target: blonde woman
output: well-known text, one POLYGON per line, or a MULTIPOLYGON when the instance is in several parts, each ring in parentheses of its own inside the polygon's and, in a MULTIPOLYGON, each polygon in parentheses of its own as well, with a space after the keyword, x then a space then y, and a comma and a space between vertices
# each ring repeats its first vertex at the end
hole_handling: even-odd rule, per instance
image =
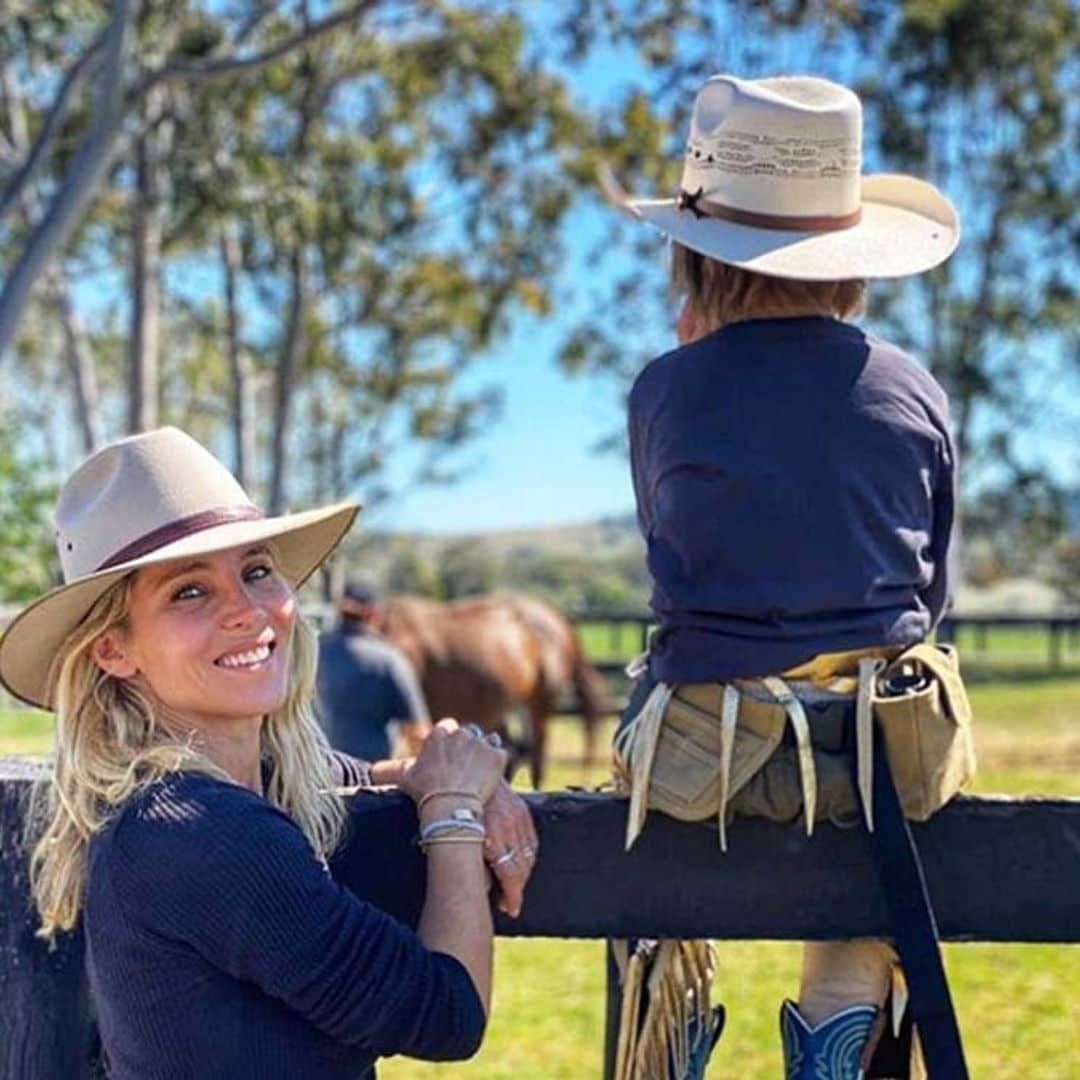
MULTIPOLYGON (((678 197, 633 200, 611 191, 624 209, 671 239, 672 280, 680 301, 677 348, 646 365, 629 395, 629 445, 639 521, 645 538, 658 628, 617 739, 630 788, 652 767, 652 751, 634 753, 636 736, 659 730, 678 706, 712 717, 711 729, 728 748, 720 756, 720 820, 747 813, 786 821, 855 814, 848 763, 857 676, 929 636, 945 610, 956 474, 945 393, 923 366, 849 321, 863 309, 867 279, 900 277, 929 270, 949 257, 960 236, 955 210, 929 183, 903 175, 861 176, 861 105, 855 93, 832 82, 803 76, 751 79, 716 74, 703 85, 694 102, 678 197), (753 698, 779 713, 782 735, 747 730, 764 709, 753 698)), ((856 1080, 864 1075, 883 1016, 895 954, 883 941, 807 943, 799 997, 780 1008, 786 1080, 856 1080)), ((701 1076, 713 1024, 678 1077, 701 1076)), ((641 825, 632 815, 646 801, 636 789, 628 840, 641 825)))
POLYGON ((56 711, 56 751, 51 818, 32 855, 32 889, 46 939, 83 923, 88 974, 109 1074, 119 1078, 372 1076, 376 1056, 401 1053, 433 1059, 467 1058, 481 1042, 490 996, 492 930, 484 856, 487 849, 514 910, 535 858, 536 838, 527 811, 500 785, 505 753, 449 720, 437 725, 415 761, 378 763, 369 768, 330 752, 312 713, 316 650, 314 634, 297 611, 296 590, 340 541, 356 514, 351 503, 271 519, 263 516, 224 467, 185 433, 169 428, 122 440, 93 455, 65 482, 56 510, 56 537, 66 583, 23 611, 0 641, 0 679, 21 698, 56 711), (426 898, 416 934, 355 897, 330 879, 325 860, 341 839, 347 816, 334 786, 353 779, 400 784, 418 802, 420 838, 428 857, 426 898))

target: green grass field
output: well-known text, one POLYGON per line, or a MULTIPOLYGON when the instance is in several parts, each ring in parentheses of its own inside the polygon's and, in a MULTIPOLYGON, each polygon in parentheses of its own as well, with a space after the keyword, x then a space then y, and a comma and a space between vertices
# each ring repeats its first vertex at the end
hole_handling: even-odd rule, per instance
MULTIPOLYGON (((487 1080, 568 1080, 599 1075, 603 1032, 604 962, 601 942, 503 940, 497 943, 494 1011, 484 1049, 472 1063, 440 1066, 393 1059, 379 1068, 382 1080, 434 1080, 459 1076, 487 1080)), ((1071 1080, 1080 1074, 1080 946, 962 945, 946 946, 946 960, 964 1033, 973 1077, 1000 1080, 1071 1080)), ((1023 677, 979 682, 972 687, 980 765, 975 792, 1080 796, 1080 678, 1046 678, 1033 670, 1023 677)), ((711 1079, 773 1080, 781 1071, 775 1018, 781 999, 796 992, 799 946, 790 943, 735 942, 720 944, 717 995, 728 1006, 729 1024, 708 1072, 711 1079)), ((601 782, 605 774, 601 764, 586 772, 580 765, 581 733, 574 720, 555 723, 549 788, 601 782)), ((0 712, 0 753, 48 753, 50 718, 38 712, 0 712)))

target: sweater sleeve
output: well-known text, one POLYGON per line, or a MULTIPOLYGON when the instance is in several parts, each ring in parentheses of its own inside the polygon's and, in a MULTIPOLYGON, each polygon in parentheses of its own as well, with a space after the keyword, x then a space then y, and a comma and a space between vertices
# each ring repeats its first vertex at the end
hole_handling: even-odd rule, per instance
POLYGON ((645 449, 645 421, 640 404, 640 378, 632 390, 628 402, 628 440, 632 483, 634 491, 639 528, 644 538, 648 539, 652 528, 652 512, 649 483, 646 474, 645 449))
POLYGON ((129 916, 151 934, 191 947, 209 963, 279 999, 337 1042, 386 1055, 401 1053, 433 1061, 471 1057, 481 1043, 485 1022, 483 1006, 467 972, 456 958, 429 950, 412 931, 336 884, 294 822, 263 799, 241 787, 190 774, 178 783, 166 784, 134 814, 127 813, 117 827, 113 873, 115 887, 129 916))
POLYGON ((938 625, 951 603, 951 565, 957 483, 957 469, 955 452, 946 428, 943 436, 933 489, 933 519, 930 554, 934 567, 933 576, 929 585, 922 593, 922 599, 929 611, 932 629, 938 625))
POLYGON ((373 786, 371 763, 338 750, 331 749, 330 754, 331 761, 335 764, 341 775, 343 786, 365 788, 373 786))

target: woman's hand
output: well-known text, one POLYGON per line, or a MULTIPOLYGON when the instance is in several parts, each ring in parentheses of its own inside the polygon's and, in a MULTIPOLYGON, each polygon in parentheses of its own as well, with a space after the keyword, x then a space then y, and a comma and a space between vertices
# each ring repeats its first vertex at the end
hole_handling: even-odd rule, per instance
POLYGON ((435 792, 455 792, 472 794, 482 803, 486 804, 502 778, 508 758, 507 753, 463 729, 453 719, 444 719, 436 723, 417 756, 401 777, 401 786, 416 802, 435 792))
POLYGON ((523 799, 511 789, 504 779, 500 781, 484 808, 484 821, 486 836, 484 845, 485 859, 498 883, 500 891, 498 906, 505 914, 515 918, 520 914, 525 888, 535 865, 538 851, 538 838, 530 812, 523 799))

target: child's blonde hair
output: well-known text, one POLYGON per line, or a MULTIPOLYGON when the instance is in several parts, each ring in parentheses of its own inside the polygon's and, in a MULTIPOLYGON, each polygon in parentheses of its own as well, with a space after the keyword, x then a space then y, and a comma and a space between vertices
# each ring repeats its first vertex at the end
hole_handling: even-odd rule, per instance
POLYGON ((843 319, 861 312, 865 304, 866 282, 861 279, 833 281, 802 281, 763 275, 720 262, 673 241, 671 245, 671 280, 676 291, 688 298, 695 323, 708 331, 766 311, 771 315, 798 314, 817 311, 843 319))

